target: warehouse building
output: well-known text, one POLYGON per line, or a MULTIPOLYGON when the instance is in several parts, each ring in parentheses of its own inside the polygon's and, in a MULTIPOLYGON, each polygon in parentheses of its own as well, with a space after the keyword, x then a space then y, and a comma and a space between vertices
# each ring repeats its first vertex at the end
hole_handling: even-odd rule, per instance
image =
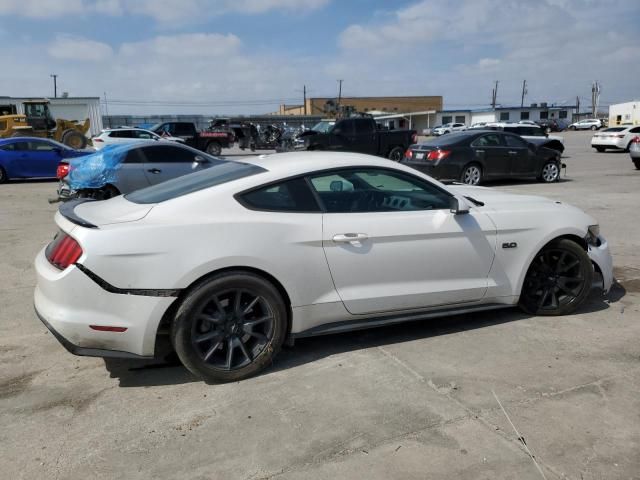
POLYGON ((571 123, 576 112, 576 106, 561 106, 549 105, 543 102, 539 104, 533 103, 526 107, 501 107, 481 109, 446 110, 438 111, 435 119, 436 124, 440 125, 453 122, 458 123, 463 123, 468 126, 477 123, 504 122, 516 122, 527 120, 535 122, 549 120, 557 120, 564 122, 571 123))
POLYGON ((338 103, 337 98, 320 97, 308 98, 305 104, 295 105, 281 105, 276 115, 333 115, 341 108, 347 108, 356 112, 379 112, 390 115, 392 114, 431 111, 441 110, 443 106, 443 96, 393 96, 391 97, 342 97, 338 103))
POLYGON ((610 105, 609 110, 609 125, 611 126, 629 123, 635 125, 640 124, 640 101, 634 101, 610 105))
POLYGON ((90 129, 88 133, 89 136, 98 135, 103 128, 99 97, 61 97, 55 98, 37 97, 0 97, 0 114, 24 114, 24 101, 33 100, 41 100, 45 98, 50 102, 50 110, 53 117, 58 118, 83 122, 88 118, 90 119, 90 129))

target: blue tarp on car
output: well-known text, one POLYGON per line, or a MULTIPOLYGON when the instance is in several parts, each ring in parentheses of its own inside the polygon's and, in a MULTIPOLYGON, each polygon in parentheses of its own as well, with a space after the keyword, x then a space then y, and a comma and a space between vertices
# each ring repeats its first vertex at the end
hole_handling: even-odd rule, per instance
POLYGON ((125 145, 107 145, 95 153, 85 156, 73 159, 70 163, 70 168, 68 176, 68 182, 70 187, 74 190, 90 188, 99 188, 116 181, 117 172, 121 165, 128 151, 133 147, 130 143, 125 145))

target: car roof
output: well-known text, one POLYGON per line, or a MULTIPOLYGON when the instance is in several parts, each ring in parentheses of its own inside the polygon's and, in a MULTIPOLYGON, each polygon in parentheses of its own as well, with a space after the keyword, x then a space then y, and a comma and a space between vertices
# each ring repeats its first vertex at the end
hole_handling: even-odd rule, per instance
POLYGON ((55 144, 61 146, 66 146, 58 142, 48 138, 38 137, 21 136, 17 137, 12 137, 8 138, 0 139, 0 145, 26 141, 43 141, 49 143, 55 144))

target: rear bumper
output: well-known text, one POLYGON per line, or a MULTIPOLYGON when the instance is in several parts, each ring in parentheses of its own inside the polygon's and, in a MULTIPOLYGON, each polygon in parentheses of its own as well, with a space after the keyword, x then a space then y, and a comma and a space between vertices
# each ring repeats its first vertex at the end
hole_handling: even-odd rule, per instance
POLYGON ((623 149, 627 147, 624 144, 624 139, 611 140, 599 139, 595 139, 591 142, 591 146, 595 148, 596 147, 612 148, 623 149))
POLYGON ((158 326, 164 314, 176 297, 162 297, 137 294, 114 293, 107 290, 74 265, 60 272, 47 261, 43 248, 36 258, 35 265, 37 277, 37 283, 34 293, 34 305, 38 316, 59 341, 72 353, 80 355, 127 357, 133 358, 154 356, 155 340, 158 326), (111 327, 126 327, 124 332, 103 331, 92 329, 92 325, 111 327))
POLYGON ((606 294, 610 289, 613 283, 613 263, 611 254, 609 248, 608 243, 605 238, 600 236, 599 238, 600 242, 600 246, 589 245, 588 250, 588 254, 593 263, 595 263, 601 272, 603 280, 603 290, 606 294))

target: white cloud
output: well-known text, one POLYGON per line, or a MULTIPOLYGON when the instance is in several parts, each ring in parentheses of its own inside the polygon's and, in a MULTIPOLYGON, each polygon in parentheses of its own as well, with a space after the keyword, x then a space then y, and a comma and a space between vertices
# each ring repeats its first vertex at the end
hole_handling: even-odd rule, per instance
POLYGON ((162 23, 174 22, 183 23, 198 23, 204 18, 230 13, 253 14, 259 14, 274 10, 293 12, 307 12, 323 7, 332 0, 173 0, 18 0, 0 0, 0 16, 7 15, 13 15, 34 18, 55 18, 96 13, 114 16, 120 16, 126 14, 135 14, 150 17, 162 23))
POLYGON ((494 67, 500 64, 501 60, 500 59, 490 58, 482 58, 477 63, 478 67, 483 68, 489 68, 494 67))
POLYGON ((112 48, 107 44, 100 42, 70 35, 58 35, 51 44, 47 47, 47 51, 51 57, 62 60, 79 61, 87 61, 98 62, 108 60, 113 54, 112 48))

